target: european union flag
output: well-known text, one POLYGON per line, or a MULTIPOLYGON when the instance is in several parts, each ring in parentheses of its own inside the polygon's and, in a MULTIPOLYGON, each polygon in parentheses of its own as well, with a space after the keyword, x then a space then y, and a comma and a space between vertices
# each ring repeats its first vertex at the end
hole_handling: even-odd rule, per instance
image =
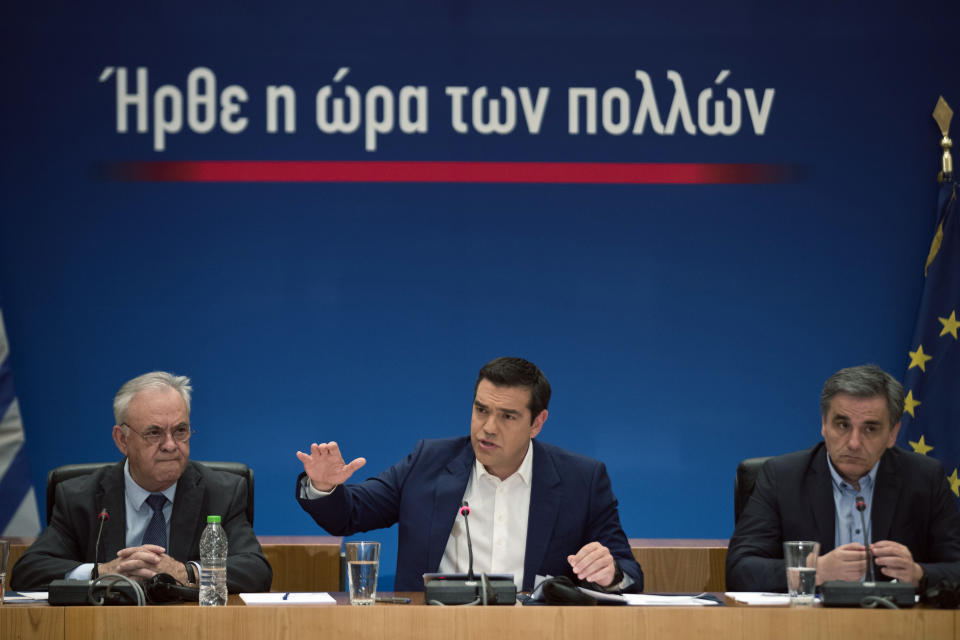
POLYGON ((899 438, 904 449, 908 444, 915 452, 934 456, 942 462, 953 492, 960 499, 960 480, 957 475, 960 464, 960 346, 957 341, 960 330, 960 211, 956 182, 946 178, 941 185, 938 204, 939 217, 925 268, 925 282, 904 382, 906 393, 905 411, 899 438))

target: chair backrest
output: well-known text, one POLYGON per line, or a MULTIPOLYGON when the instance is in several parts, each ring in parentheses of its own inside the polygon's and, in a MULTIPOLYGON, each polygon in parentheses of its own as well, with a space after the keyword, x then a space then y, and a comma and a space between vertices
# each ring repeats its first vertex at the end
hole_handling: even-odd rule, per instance
POLYGON ((745 459, 738 464, 735 478, 734 493, 734 516, 735 524, 739 520, 740 516, 755 488, 756 480, 762 466, 771 457, 757 457, 745 459))
MULTIPOLYGON (((108 462, 106 463, 86 463, 65 465, 52 469, 47 475, 46 500, 47 524, 51 521, 56 493, 56 486, 62 481, 92 473, 104 467, 116 464, 116 462, 108 462)), ((248 497, 246 513, 249 523, 253 526, 254 510, 254 475, 253 470, 243 463, 233 462, 195 461, 214 470, 228 472, 240 476, 246 480, 248 497)))

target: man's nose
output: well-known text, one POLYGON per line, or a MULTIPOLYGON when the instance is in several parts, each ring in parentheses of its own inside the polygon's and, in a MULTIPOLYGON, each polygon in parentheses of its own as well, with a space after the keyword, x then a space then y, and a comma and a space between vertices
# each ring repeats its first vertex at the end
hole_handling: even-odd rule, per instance
POLYGON ((852 429, 850 437, 847 443, 848 448, 856 450, 860 448, 862 444, 862 434, 856 429, 852 429))

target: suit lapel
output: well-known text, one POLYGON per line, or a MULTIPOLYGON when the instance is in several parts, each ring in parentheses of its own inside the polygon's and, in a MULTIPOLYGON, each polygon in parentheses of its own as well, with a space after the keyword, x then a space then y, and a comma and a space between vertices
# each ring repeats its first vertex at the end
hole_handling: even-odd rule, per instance
POLYGON ((871 509, 871 524, 872 530, 870 534, 871 541, 890 539, 890 532, 895 508, 898 502, 902 486, 899 463, 889 448, 883 455, 877 472, 876 483, 872 499, 873 505, 871 509))
POLYGON ((836 512, 832 484, 832 480, 827 463, 827 452, 825 447, 821 444, 819 449, 814 455, 807 473, 811 491, 804 493, 811 502, 811 509, 817 533, 817 538, 821 543, 821 554, 831 551, 835 545, 835 524, 836 512))
MULTIPOLYGON (((96 506, 98 510, 104 508, 108 510, 109 520, 104 526, 103 537, 101 544, 102 552, 99 556, 100 561, 106 562, 116 558, 118 551, 127 547, 126 540, 126 513, 124 468, 125 458, 103 475, 99 485, 96 506)), ((94 537, 91 542, 93 547, 96 543, 96 529, 94 529, 94 537)))
POLYGON ((562 501, 562 493, 560 487, 560 477, 552 457, 534 438, 532 442, 533 450, 533 467, 531 493, 524 562, 524 573, 523 588, 532 590, 536 574, 544 559, 560 509, 562 501))
POLYGON ((196 523, 200 522, 200 518, 206 515, 201 513, 204 489, 202 477, 195 467, 193 462, 189 462, 178 482, 169 527, 169 544, 168 555, 183 561, 196 557, 198 552, 192 554, 193 536, 198 531, 202 531, 203 527, 197 527, 196 523))
POLYGON ((475 458, 471 444, 468 439, 464 449, 448 463, 435 484, 432 513, 430 514, 431 522, 427 551, 429 556, 427 566, 435 568, 439 567, 443 554, 450 536, 475 458))

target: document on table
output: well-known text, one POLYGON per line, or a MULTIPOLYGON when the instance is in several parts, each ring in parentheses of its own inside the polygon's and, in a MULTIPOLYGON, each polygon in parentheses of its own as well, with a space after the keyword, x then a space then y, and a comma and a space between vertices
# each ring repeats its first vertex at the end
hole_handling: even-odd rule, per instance
POLYGON ((715 600, 702 598, 697 596, 683 595, 663 595, 641 594, 622 594, 628 605, 641 606, 718 606, 720 603, 715 600))
MULTIPOLYGON (((663 595, 641 594, 622 594, 602 592, 585 588, 581 586, 578 589, 596 599, 598 603, 619 604, 638 606, 715 606, 721 604, 713 596, 701 597, 707 594, 693 595, 663 595)), ((537 586, 531 596, 531 600, 543 601, 542 586, 544 581, 553 576, 537 576, 535 582, 537 586)))
POLYGON ((247 605, 272 605, 295 604, 336 604, 335 600, 329 593, 323 592, 272 592, 268 593, 241 593, 240 596, 247 605))
POLYGON ((48 592, 23 592, 7 591, 4 596, 4 603, 17 603, 39 601, 44 601, 48 599, 48 592))
POLYGON ((789 594, 758 592, 726 592, 725 595, 735 601, 751 605, 764 605, 768 606, 781 605, 790 605, 789 594))
POLYGON ((599 602, 616 602, 634 606, 716 606, 720 603, 715 600, 692 595, 665 595, 643 594, 618 594, 606 593, 579 587, 581 591, 594 597, 599 602))

